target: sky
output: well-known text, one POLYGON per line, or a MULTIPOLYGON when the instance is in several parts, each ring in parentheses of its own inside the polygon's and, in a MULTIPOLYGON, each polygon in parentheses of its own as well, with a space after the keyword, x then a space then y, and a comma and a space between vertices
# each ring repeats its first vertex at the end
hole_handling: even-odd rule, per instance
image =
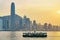
POLYGON ((36 20, 37 23, 41 23, 42 24, 46 23, 50 23, 54 25, 60 25, 60 0, 0 0, 0 16, 5 16, 10 15, 10 7, 12 2, 16 3, 15 4, 15 8, 16 14, 23 17, 25 15, 29 18, 31 19, 29 20, 33 20, 31 21, 36 20))

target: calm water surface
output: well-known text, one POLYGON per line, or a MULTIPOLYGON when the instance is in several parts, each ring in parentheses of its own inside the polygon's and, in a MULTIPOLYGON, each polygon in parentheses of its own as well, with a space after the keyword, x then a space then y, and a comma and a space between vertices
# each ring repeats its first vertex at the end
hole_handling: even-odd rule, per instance
POLYGON ((20 31, 13 32, 9 31, 1 31, 0 34, 0 40, 60 40, 60 32, 47 32, 48 36, 47 38, 24 38, 23 39, 22 34, 24 32, 20 31))

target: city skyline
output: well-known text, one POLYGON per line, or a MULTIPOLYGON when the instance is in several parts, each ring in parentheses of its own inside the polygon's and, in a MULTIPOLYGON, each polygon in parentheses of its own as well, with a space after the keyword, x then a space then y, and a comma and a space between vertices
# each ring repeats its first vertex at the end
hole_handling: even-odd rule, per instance
POLYGON ((11 2, 10 13, 11 15, 0 17, 0 31, 30 31, 28 30, 33 31, 60 31, 60 26, 58 25, 53 25, 49 23, 45 23, 42 25, 43 24, 38 24, 36 21, 36 20, 31 21, 30 18, 29 18, 24 15, 24 17, 22 17, 16 14, 15 5, 15 3, 13 2, 11 2))
MULTIPOLYGON (((21 0, 23 1, 18 0, 14 0, 14 1, 16 5, 16 14, 18 14, 20 16, 24 16, 25 15, 31 19, 32 20, 36 20, 38 24, 39 23, 43 24, 47 22, 48 23, 55 24, 56 25, 60 25, 60 16, 59 12, 60 8, 60 1, 58 0, 52 0, 54 1, 50 0, 49 1, 47 0, 43 1, 45 0, 40 1, 42 0, 32 0, 34 1, 30 0, 25 0, 27 1, 21 0), (56 3, 56 1, 57 1, 57 2, 56 3), (37 6, 37 4, 38 4, 38 5, 37 6)), ((12 1, 10 0, 5 0, 7 1, 0 0, 0 16, 3 16, 10 15, 10 6, 9 3, 10 5, 12 1), (4 14, 3 15, 3 13, 4 13, 4 14)))

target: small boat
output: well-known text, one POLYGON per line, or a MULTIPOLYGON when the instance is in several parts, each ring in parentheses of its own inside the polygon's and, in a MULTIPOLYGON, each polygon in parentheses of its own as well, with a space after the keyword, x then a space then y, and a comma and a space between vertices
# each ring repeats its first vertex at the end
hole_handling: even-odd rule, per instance
POLYGON ((43 32, 45 33, 41 32, 39 33, 23 33, 23 37, 47 37, 47 33, 43 32))

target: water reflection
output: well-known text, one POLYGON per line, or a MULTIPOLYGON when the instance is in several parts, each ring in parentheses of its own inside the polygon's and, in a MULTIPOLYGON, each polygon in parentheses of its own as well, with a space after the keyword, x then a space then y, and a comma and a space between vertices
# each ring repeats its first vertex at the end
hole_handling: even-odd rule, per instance
POLYGON ((16 32, 15 31, 11 31, 10 34, 10 40, 17 40, 16 32))

